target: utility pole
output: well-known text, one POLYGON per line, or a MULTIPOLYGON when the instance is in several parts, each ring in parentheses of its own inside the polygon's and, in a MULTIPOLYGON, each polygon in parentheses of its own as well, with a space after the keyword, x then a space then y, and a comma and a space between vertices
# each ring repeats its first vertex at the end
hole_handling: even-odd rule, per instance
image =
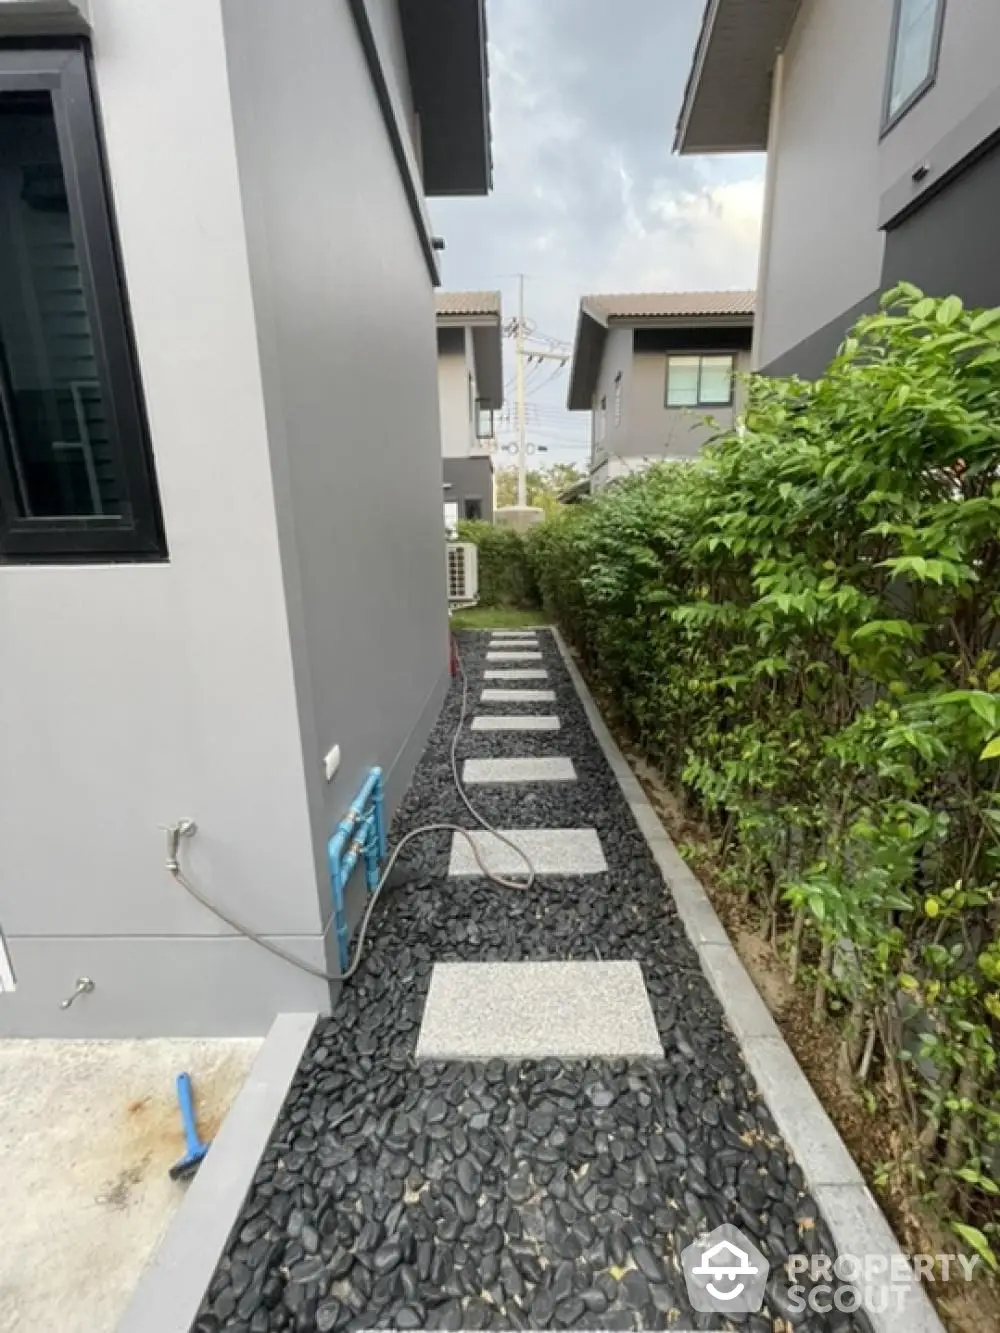
POLYGON ((516 336, 516 383, 518 430, 518 479, 517 502, 519 507, 525 507, 527 503, 526 476, 526 423, 525 392, 524 349, 525 321, 524 316, 524 273, 518 275, 519 285, 519 297, 516 336))
MULTIPOLYGON (((534 362, 553 361, 564 367, 570 359, 569 351, 542 351, 533 346, 530 350, 526 348, 527 326, 524 309, 525 274, 518 273, 518 314, 514 330, 515 344, 516 379, 517 448, 518 460, 517 506, 524 508, 527 504, 527 485, 526 466, 527 462, 525 374, 526 359, 534 362)), ((554 340, 544 340, 555 346, 560 345, 554 340)), ((510 336, 510 328, 504 328, 505 336, 510 336)))

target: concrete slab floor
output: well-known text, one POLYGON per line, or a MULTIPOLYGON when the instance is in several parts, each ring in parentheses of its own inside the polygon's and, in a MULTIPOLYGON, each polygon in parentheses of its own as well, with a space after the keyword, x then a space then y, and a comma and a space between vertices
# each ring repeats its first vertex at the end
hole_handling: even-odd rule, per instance
POLYGON ((5 1219, 0 1257, 0 1328, 6 1333, 38 1333, 45 1328, 65 1333, 113 1333, 140 1276, 183 1197, 186 1185, 169 1180, 168 1169, 185 1151, 173 1079, 184 1068, 191 1074, 202 1139, 213 1137, 241 1086, 261 1044, 259 1040, 160 1039, 127 1041, 0 1040, 0 1189, 5 1219))

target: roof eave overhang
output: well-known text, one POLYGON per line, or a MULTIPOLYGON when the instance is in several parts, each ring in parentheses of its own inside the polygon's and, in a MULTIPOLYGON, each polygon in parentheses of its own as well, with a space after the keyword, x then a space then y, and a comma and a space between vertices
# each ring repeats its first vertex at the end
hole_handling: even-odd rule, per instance
POLYGON ((682 155, 766 151, 768 139, 772 75, 777 55, 786 44, 802 0, 726 0, 708 0, 675 132, 674 150, 682 155))
POLYGON ((53 37, 89 35, 91 27, 90 0, 0 0, 0 37, 53 37))
POLYGON ((435 318, 438 328, 459 327, 499 327, 499 315, 484 312, 475 314, 447 313, 438 313, 435 318))
POLYGON ((633 316, 609 317, 608 326, 625 326, 639 328, 672 328, 676 329, 713 327, 742 328, 752 329, 754 322, 754 315, 750 313, 716 314, 696 315, 690 314, 671 316, 633 316))
POLYGON ((571 411, 583 411, 590 410, 599 372, 608 323, 599 313, 585 302, 581 302, 575 336, 566 407, 571 411))
POLYGON ((477 394, 493 410, 499 410, 503 404, 503 358, 501 325, 499 317, 494 317, 490 322, 478 321, 471 323, 477 394))
POLYGON ((484 195, 492 188, 492 161, 485 0, 398 0, 414 104, 419 117, 424 191, 429 196, 484 195))

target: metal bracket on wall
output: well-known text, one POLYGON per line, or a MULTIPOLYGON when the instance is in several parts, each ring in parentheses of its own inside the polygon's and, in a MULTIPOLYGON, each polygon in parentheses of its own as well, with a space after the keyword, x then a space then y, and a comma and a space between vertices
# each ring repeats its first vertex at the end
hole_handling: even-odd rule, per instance
POLYGON ((378 888, 381 863, 387 854, 387 834, 385 819, 383 774, 380 768, 374 767, 370 771, 357 797, 329 840, 327 849, 340 970, 345 972, 349 959, 349 931, 345 910, 345 895, 348 882, 360 858, 364 858, 366 886, 370 895, 378 888))

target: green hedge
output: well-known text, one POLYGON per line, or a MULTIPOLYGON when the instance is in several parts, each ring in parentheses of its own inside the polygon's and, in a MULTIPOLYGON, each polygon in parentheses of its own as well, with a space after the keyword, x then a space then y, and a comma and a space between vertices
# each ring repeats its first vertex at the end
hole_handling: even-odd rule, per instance
POLYGON ((479 604, 485 606, 533 607, 538 605, 538 590, 523 536, 512 529, 483 522, 463 520, 458 523, 459 540, 476 543, 478 550, 479 588, 479 604))
POLYGON ((795 978, 812 986, 815 1008, 843 1022, 843 1067, 861 1081, 878 1079, 911 1124, 906 1168, 915 1192, 932 1191, 958 1234, 992 1266, 998 1242, 1000 967, 1000 540, 1000 311, 966 312, 957 298, 935 301, 902 285, 878 314, 862 319, 823 379, 752 381, 744 429, 721 438, 694 465, 663 465, 547 522, 527 539, 546 607, 611 693, 644 751, 710 824, 727 884, 755 898, 795 978))

